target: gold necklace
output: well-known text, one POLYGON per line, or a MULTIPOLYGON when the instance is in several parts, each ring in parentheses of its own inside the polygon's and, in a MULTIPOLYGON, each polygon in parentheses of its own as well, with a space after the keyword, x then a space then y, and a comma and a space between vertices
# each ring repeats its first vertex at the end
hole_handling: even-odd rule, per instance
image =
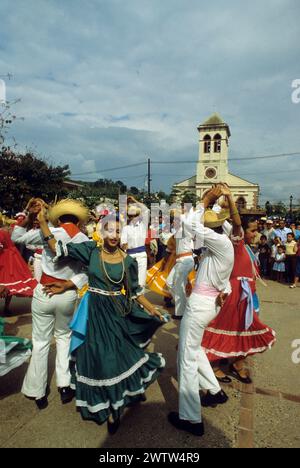
POLYGON ((124 259, 122 255, 122 273, 121 277, 119 281, 115 281, 111 279, 107 272, 105 265, 105 264, 102 253, 101 254, 101 259, 104 272, 108 280, 112 283, 117 285, 123 282, 124 278, 125 270, 124 259))
POLYGON ((107 250, 103 247, 102 246, 102 251, 103 251, 108 254, 113 256, 117 254, 118 252, 119 254, 119 248, 117 248, 115 252, 111 252, 107 250))

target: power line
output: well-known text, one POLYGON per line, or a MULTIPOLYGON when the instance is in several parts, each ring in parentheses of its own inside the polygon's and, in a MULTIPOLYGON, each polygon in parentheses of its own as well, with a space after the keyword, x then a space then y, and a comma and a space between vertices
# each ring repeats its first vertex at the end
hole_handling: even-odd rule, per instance
POLYGON ((132 167, 136 167, 140 166, 145 165, 148 163, 146 162, 139 162, 141 163, 129 164, 131 165, 122 166, 106 169, 96 170, 87 172, 83 172, 75 174, 70 174, 73 176, 78 176, 91 174, 98 173, 102 173, 117 170, 130 168, 132 167))
MULTIPOLYGON (((250 156, 235 158, 228 158, 228 161, 237 161, 258 160, 271 159, 275 158, 288 157, 293 156, 300 155, 300 150, 299 152, 285 153, 269 155, 261 156, 250 156)), ((141 162, 124 166, 121 166, 107 169, 97 170, 72 174, 72 176, 78 176, 99 173, 101 173, 118 170, 141 166, 143 165, 147 165, 147 161, 143 161, 145 162, 141 162)), ((171 161, 156 161, 150 160, 154 164, 164 164, 168 165, 173 164, 196 164, 200 161, 195 160, 171 161)), ((218 160, 209 160, 210 163, 218 162, 218 160)))
MULTIPOLYGON (((300 150, 299 152, 287 153, 278 154, 261 156, 251 156, 236 158, 228 158, 228 161, 238 161, 257 160, 272 159, 274 158, 287 157, 291 156, 300 155, 300 150)), ((188 160, 180 161, 158 161, 152 160, 153 165, 154 164, 185 164, 189 163, 196 164, 200 161, 193 160, 193 161, 188 160)), ((208 162, 212 163, 216 162, 219 162, 219 160, 208 159, 207 163, 208 162)))
MULTIPOLYGON (((121 178, 123 180, 127 179, 131 179, 136 178, 134 179, 141 178, 145 178, 148 176, 144 174, 143 175, 139 175, 135 176, 135 175, 123 177, 121 176, 116 177, 118 176, 113 176, 114 179, 118 179, 121 178)), ((84 179, 90 179, 92 181, 93 178, 84 177, 86 178, 84 179)), ((72 177, 80 177, 78 176, 72 175, 72 177)), ((93 181, 95 181, 95 182, 100 179, 97 179, 93 181)), ((80 181, 82 179, 76 179, 80 181)), ((81 181, 84 182, 84 180, 81 181)))
MULTIPOLYGON (((300 172, 300 170, 291 170, 285 171, 277 170, 279 171, 265 172, 245 173, 239 173, 239 176, 237 177, 248 176, 255 176, 273 174, 273 175, 276 174, 280 175, 284 173, 295 173, 300 172)), ((185 177, 185 175, 183 174, 161 174, 155 173, 151 175, 154 176, 159 176, 163 175, 163 177, 185 177)), ((190 176, 186 175, 187 178, 190 178, 196 176, 190 176)))

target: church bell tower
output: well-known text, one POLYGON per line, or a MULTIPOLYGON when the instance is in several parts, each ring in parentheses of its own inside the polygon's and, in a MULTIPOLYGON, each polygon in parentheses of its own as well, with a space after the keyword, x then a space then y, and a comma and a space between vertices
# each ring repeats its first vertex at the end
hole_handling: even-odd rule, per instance
POLYGON ((197 127, 199 134, 199 157, 197 165, 196 185, 197 195, 201 197, 206 185, 209 187, 215 183, 226 181, 228 174, 228 154, 229 138, 231 135, 229 127, 216 112, 202 124, 197 127), (202 186, 200 190, 200 185, 202 186))

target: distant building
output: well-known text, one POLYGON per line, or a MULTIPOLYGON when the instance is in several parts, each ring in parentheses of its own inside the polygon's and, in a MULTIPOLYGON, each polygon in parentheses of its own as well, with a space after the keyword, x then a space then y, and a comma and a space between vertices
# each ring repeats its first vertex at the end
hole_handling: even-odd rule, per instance
POLYGON ((231 190, 237 205, 240 210, 246 212, 250 211, 256 214, 261 214, 260 210, 257 209, 259 193, 259 185, 250 182, 230 173, 228 169, 228 154, 229 138, 231 135, 229 126, 222 119, 218 114, 213 114, 211 117, 197 127, 199 134, 199 159, 197 165, 197 171, 196 175, 190 178, 174 184, 173 189, 177 192, 179 197, 188 191, 194 193, 201 199, 203 193, 215 183, 222 182, 227 183, 231 190))

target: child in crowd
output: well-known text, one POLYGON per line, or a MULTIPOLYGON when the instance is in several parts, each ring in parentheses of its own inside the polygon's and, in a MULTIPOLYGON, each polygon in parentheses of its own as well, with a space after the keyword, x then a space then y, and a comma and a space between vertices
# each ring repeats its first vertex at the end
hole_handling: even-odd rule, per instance
POLYGON ((296 261, 296 267, 294 283, 289 287, 293 289, 295 289, 299 281, 300 275, 300 240, 299 238, 297 246, 296 261))
POLYGON ((286 279, 288 283, 293 284, 295 276, 296 268, 296 264, 297 256, 296 256, 298 248, 294 233, 290 233, 288 234, 287 235, 287 242, 285 243, 286 253, 286 279))
POLYGON ((285 251, 285 247, 281 245, 279 245, 275 257, 275 262, 273 267, 273 271, 276 272, 276 280, 281 283, 282 282, 285 271, 285 262, 286 258, 285 251))
POLYGON ((270 267, 272 279, 275 279, 276 281, 276 274, 273 268, 275 261, 276 254, 278 253, 278 246, 283 245, 281 244, 281 240, 279 237, 275 237, 273 241, 273 243, 271 249, 270 263, 270 267))
POLYGON ((260 242, 258 247, 259 253, 259 259, 261 272, 261 276, 263 277, 267 277, 269 272, 269 262, 271 250, 267 242, 267 237, 263 234, 260 239, 260 242))

